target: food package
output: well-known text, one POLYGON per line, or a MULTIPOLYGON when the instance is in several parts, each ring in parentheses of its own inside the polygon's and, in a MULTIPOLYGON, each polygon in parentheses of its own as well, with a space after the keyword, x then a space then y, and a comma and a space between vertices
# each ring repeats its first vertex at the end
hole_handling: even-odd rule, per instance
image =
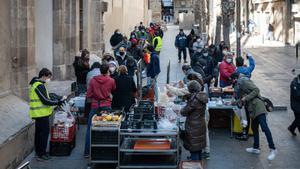
POLYGON ((53 123, 55 125, 64 125, 66 127, 70 127, 74 125, 75 124, 75 120, 72 114, 68 112, 63 111, 59 111, 55 113, 53 123))

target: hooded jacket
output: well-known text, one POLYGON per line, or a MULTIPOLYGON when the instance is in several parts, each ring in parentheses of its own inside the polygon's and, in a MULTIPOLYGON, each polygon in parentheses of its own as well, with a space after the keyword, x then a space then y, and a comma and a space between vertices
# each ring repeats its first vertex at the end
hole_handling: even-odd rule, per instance
POLYGON ((184 34, 180 35, 179 33, 176 37, 175 43, 175 47, 177 47, 179 49, 186 49, 184 48, 188 47, 188 45, 187 36, 184 34))
POLYGON ((202 93, 192 93, 190 98, 187 103, 187 104, 181 111, 181 115, 185 116, 187 117, 185 125, 186 138, 184 141, 184 147, 188 149, 190 152, 194 152, 199 151, 206 147, 206 130, 205 113, 206 105, 208 101, 206 94, 201 92, 202 93))
POLYGON ((54 106, 59 104, 59 100, 50 100, 52 99, 47 96, 47 91, 45 86, 45 82, 39 80, 38 77, 34 77, 30 82, 30 85, 32 85, 36 82, 40 82, 43 84, 38 85, 36 89, 35 90, 35 91, 43 104, 49 106, 54 106))
POLYGON ((107 75, 98 75, 100 76, 95 76, 90 82, 90 84, 87 91, 87 98, 93 99, 92 100, 92 107, 93 109, 97 109, 99 106, 99 101, 101 107, 111 107, 111 101, 112 103, 111 95, 112 93, 116 88, 115 80, 110 77, 107 75))
POLYGON ((147 77, 149 77, 153 79, 161 72, 160 65, 160 61, 158 56, 156 52, 152 52, 151 55, 150 62, 147 66, 147 77))

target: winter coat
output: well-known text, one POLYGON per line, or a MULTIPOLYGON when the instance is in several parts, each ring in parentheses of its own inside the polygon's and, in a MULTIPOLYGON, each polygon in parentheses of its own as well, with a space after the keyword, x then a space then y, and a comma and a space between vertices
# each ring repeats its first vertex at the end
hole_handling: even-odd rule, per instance
POLYGON ((190 34, 187 36, 188 48, 191 50, 193 50, 194 37, 195 39, 196 35, 194 34, 190 34))
POLYGON ((244 74, 246 77, 251 78, 251 74, 253 71, 255 67, 255 62, 252 56, 249 56, 249 66, 247 67, 248 66, 243 66, 237 67, 236 72, 241 73, 239 74, 244 74))
POLYGON ((110 77, 106 75, 101 75, 94 77, 90 82, 90 84, 88 88, 86 97, 92 99, 92 107, 93 109, 97 109, 99 106, 99 100, 100 102, 100 106, 103 107, 111 107, 111 102, 112 102, 111 98, 111 94, 116 88, 115 80, 110 77))
POLYGON ((195 52, 200 50, 199 49, 203 50, 201 49, 203 49, 205 44, 204 43, 203 41, 199 42, 197 42, 197 41, 193 43, 193 49, 195 52))
POLYGON ((291 104, 291 109, 295 112, 300 113, 300 83, 298 83, 298 78, 295 78, 291 83, 290 88, 290 92, 291 92, 290 96, 291 104))
POLYGON ((229 84, 230 83, 232 83, 229 80, 229 79, 231 75, 231 74, 235 72, 236 68, 234 65, 235 64, 231 64, 227 63, 224 59, 223 61, 220 65, 219 67, 220 75, 220 80, 223 81, 224 81, 229 84))
POLYGON ((159 57, 158 56, 156 52, 152 52, 151 55, 150 59, 150 63, 147 66, 147 77, 149 77, 153 79, 161 72, 160 65, 159 57))
POLYGON ((112 47, 114 47, 118 45, 119 43, 123 41, 123 35, 119 33, 115 33, 111 36, 110 41, 110 43, 112 47))
POLYGON ((87 76, 88 73, 90 68, 89 67, 89 63, 81 58, 81 57, 76 56, 74 61, 73 66, 75 71, 75 75, 77 80, 76 80, 78 84, 86 84, 86 80, 87 76))
POLYGON ((128 70, 128 76, 133 77, 135 74, 136 69, 137 71, 137 63, 135 59, 133 57, 129 56, 126 61, 126 66, 128 70))
POLYGON ((88 72, 86 80, 87 86, 89 86, 90 80, 94 77, 100 75, 101 75, 100 69, 98 68, 96 68, 94 69, 89 72, 88 72))
POLYGON ((179 49, 184 49, 189 46, 188 45, 187 37, 184 33, 183 35, 178 34, 176 37, 175 43, 175 47, 177 47, 179 49))
POLYGON ((124 65, 126 66, 126 62, 129 56, 125 53, 125 55, 124 59, 121 57, 119 53, 117 53, 116 56, 116 61, 117 61, 119 66, 124 65))
POLYGON ((115 78, 116 85, 116 89, 113 93, 112 108, 115 109, 113 108, 119 109, 123 107, 128 111, 129 109, 135 102, 134 94, 137 90, 135 83, 132 77, 131 77, 127 75, 121 75, 115 78))
POLYGON ((143 56, 143 52, 141 48, 137 46, 133 47, 130 47, 128 50, 129 55, 133 57, 136 61, 139 61, 143 56))
POLYGON ((206 128, 205 115, 206 105, 208 101, 206 94, 201 92, 202 93, 193 93, 188 101, 186 106, 181 110, 181 115, 186 116, 187 118, 185 123, 185 127, 186 137, 184 141, 185 148, 186 148, 191 152, 199 151, 206 147, 206 128))
POLYGON ((187 70, 187 71, 186 75, 183 80, 184 84, 187 84, 189 81, 187 77, 192 74, 195 74, 196 75, 198 79, 202 79, 203 81, 203 78, 205 75, 204 71, 201 69, 199 70, 201 70, 200 73, 195 71, 193 70, 195 69, 191 69, 187 70))
POLYGON ((250 80, 244 80, 246 79, 241 80, 241 78, 240 78, 237 83, 238 87, 238 92, 240 96, 240 98, 245 98, 245 107, 249 113, 251 118, 254 119, 259 115, 267 113, 267 111, 264 102, 262 101, 262 97, 261 97, 259 88, 250 80))
POLYGON ((204 57, 202 53, 196 52, 191 59, 191 64, 192 68, 198 69, 195 67, 199 66, 201 67, 202 65, 202 70, 203 70, 205 74, 204 81, 205 83, 209 83, 215 75, 214 74, 214 64, 212 58, 210 56, 204 57))

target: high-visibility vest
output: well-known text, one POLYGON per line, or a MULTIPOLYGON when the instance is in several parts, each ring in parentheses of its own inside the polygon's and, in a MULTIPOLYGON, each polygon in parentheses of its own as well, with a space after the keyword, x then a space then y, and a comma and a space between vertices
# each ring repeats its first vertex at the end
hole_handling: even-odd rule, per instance
MULTIPOLYGON (((40 84, 43 84, 40 82, 35 82, 34 85, 33 83, 29 92, 30 104, 30 108, 29 115, 30 113, 30 118, 37 118, 49 116, 51 115, 53 110, 51 106, 44 105, 41 101, 35 90, 40 84)), ((50 98, 47 90, 46 88, 47 98, 50 98)))
POLYGON ((154 43, 157 39, 157 43, 158 42, 156 47, 155 50, 156 51, 158 52, 161 51, 162 47, 162 38, 159 36, 157 36, 153 39, 152 44, 154 47, 154 43))

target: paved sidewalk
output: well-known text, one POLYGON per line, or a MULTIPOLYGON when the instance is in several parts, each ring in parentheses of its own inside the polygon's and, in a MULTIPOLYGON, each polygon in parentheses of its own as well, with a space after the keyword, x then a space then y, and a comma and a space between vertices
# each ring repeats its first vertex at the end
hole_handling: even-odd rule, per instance
MULTIPOLYGON (((245 152, 245 148, 252 146, 253 137, 246 142, 238 141, 229 137, 229 131, 224 129, 219 130, 215 129, 210 131, 211 149, 211 159, 206 161, 206 169, 299 169, 300 163, 300 136, 292 137, 287 131, 287 127, 293 118, 292 112, 290 111, 283 111, 273 112, 268 115, 268 120, 274 139, 275 144, 278 149, 279 153, 275 160, 271 162, 267 162, 268 148, 264 134, 261 132, 260 136, 261 140, 261 147, 262 153, 259 155, 253 155, 245 152)), ((276 47, 270 48, 265 47, 261 48, 253 48, 248 50, 254 55, 257 65, 253 74, 253 79, 260 88, 263 95, 271 98, 276 105, 282 105, 289 106, 289 84, 294 76, 291 72, 291 68, 294 63, 293 48, 289 47, 276 47)), ((168 30, 165 34, 163 41, 163 48, 160 57, 162 73, 159 76, 158 82, 163 86, 166 82, 166 73, 168 61, 171 60, 171 72, 170 81, 175 82, 182 79, 183 75, 181 69, 182 64, 178 64, 177 56, 177 52, 174 46, 175 35, 179 32, 178 26, 168 26, 168 30)), ((32 169, 86 169, 87 161, 82 157, 83 149, 85 130, 82 126, 77 135, 77 146, 70 157, 56 157, 52 160, 48 162, 38 162, 32 159, 32 169)), ((190 154, 186 151, 183 150, 182 161, 190 154)), ((98 166, 97 169, 103 169, 103 166, 98 166)))

